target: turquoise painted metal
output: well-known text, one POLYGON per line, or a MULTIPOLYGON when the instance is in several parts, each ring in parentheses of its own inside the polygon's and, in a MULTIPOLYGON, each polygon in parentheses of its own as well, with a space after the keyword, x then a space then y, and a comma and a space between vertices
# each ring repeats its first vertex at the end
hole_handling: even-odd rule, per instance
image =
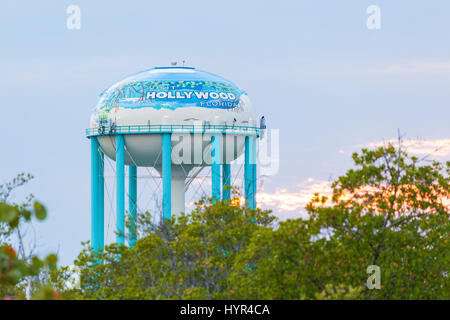
POLYGON ((95 251, 98 249, 97 234, 98 225, 99 201, 99 192, 98 194, 99 186, 99 178, 98 180, 99 172, 99 167, 98 152, 99 146, 98 142, 96 138, 92 138, 91 141, 91 213, 91 233, 92 245, 95 251))
POLYGON ((221 135, 213 135, 211 138, 211 158, 212 162, 211 166, 212 186, 212 200, 216 201, 221 199, 221 173, 220 175, 221 167, 221 135))
POLYGON ((137 210, 137 166, 129 166, 129 219, 130 223, 129 230, 129 243, 130 247, 134 247, 137 238, 136 234, 137 232, 136 228, 137 210))
MULTIPOLYGON (((251 196, 252 201, 251 206, 254 209, 256 209, 256 204, 257 184, 257 173, 256 156, 255 158, 255 162, 251 164, 252 170, 252 188, 253 186, 252 192, 253 192, 251 196)), ((256 155, 256 154, 257 153, 253 154, 256 155)), ((256 149, 256 144, 255 147, 256 149)))
POLYGON ((167 220, 171 220, 171 159, 171 133, 163 133, 162 136, 162 168, 163 190, 163 218, 167 220))
POLYGON ((249 197, 250 177, 249 168, 250 152, 249 148, 250 144, 249 137, 245 137, 244 152, 244 180, 244 193, 245 199, 247 206, 249 203, 249 197))
MULTIPOLYGON (((93 249, 102 250, 104 246, 104 154, 99 147, 97 136, 114 134, 116 142, 116 206, 117 214, 116 221, 117 243, 125 245, 125 153, 124 134, 143 133, 162 133, 162 165, 163 187, 163 217, 167 220, 171 220, 171 133, 181 129, 185 132, 199 132, 197 126, 184 125, 176 126, 128 126, 116 127, 116 132, 112 133, 104 132, 100 133, 93 128, 88 129, 87 133, 91 141, 91 225, 91 234, 93 249)), ((231 165, 226 163, 221 164, 221 139, 222 133, 230 128, 226 126, 202 126, 200 132, 213 132, 217 134, 211 137, 212 183, 212 198, 216 200, 220 199, 227 200, 231 198, 231 190, 226 186, 231 186, 231 165)), ((240 132, 245 135, 245 158, 244 171, 245 197, 248 207, 255 209, 256 205, 257 170, 256 161, 256 139, 259 135, 259 129, 254 127, 239 127, 240 132)), ((137 210, 137 166, 129 166, 129 211, 130 217, 129 244, 132 248, 136 242, 135 225, 137 210)))
POLYGON ((245 187, 245 196, 247 204, 250 208, 255 209, 256 207, 256 147, 256 143, 255 138, 250 136, 245 136, 245 156, 244 173, 245 183, 244 181, 245 187))
POLYGON ((95 127, 86 129, 86 133, 87 137, 121 134, 144 134, 167 133, 208 133, 213 134, 215 133, 230 134, 251 135, 260 136, 260 129, 256 127, 242 126, 218 125, 129 125, 127 126, 117 126, 112 130, 106 126, 104 127, 95 127))
POLYGON ((101 250, 104 248, 104 183, 104 154, 99 147, 98 151, 99 153, 99 190, 99 197, 98 201, 99 205, 98 218, 97 228, 96 232, 97 236, 98 249, 101 250))
POLYGON ((117 236, 116 234, 118 244, 125 244, 125 179, 125 160, 124 143, 124 139, 123 135, 116 135, 116 216, 116 230, 117 236))
POLYGON ((228 163, 224 163, 222 166, 222 198, 225 202, 225 200, 230 200, 231 196, 231 188, 230 190, 231 184, 231 165, 228 163))

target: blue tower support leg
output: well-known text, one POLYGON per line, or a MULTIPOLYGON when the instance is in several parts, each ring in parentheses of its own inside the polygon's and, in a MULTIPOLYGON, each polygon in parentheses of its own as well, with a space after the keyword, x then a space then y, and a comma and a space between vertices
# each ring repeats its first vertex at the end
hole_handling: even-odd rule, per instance
POLYGON ((99 178, 100 172, 99 163, 100 165, 99 156, 99 145, 98 141, 96 137, 92 137, 91 139, 91 236, 92 246, 95 251, 99 250, 100 245, 98 241, 99 237, 98 233, 99 217, 99 211, 100 207, 99 205, 100 195, 99 191, 100 187, 99 184, 100 180, 99 178))
POLYGON ((231 188, 230 190, 231 184, 231 165, 228 163, 224 163, 222 166, 223 169, 222 174, 222 184, 223 188, 222 193, 223 200, 230 200, 231 196, 231 188))
POLYGON ((252 164, 251 163, 252 169, 252 179, 253 193, 251 198, 252 200, 251 208, 256 209, 256 204, 257 186, 257 167, 256 163, 252 164))
POLYGON ((116 221, 117 243, 120 244, 125 244, 125 184, 125 152, 124 139, 123 135, 116 135, 116 221))
POLYGON ((212 165, 211 169, 212 181, 212 195, 213 201, 220 200, 221 196, 221 176, 220 172, 221 168, 221 146, 220 135, 213 135, 211 138, 211 144, 212 148, 211 151, 212 165))
POLYGON ((254 137, 250 136, 245 136, 245 163, 244 167, 245 189, 245 195, 246 201, 249 207, 253 209, 257 208, 256 207, 256 170, 256 142, 254 137))
POLYGON ((252 193, 250 198, 251 202, 250 206, 252 209, 256 209, 256 196, 257 182, 256 159, 256 155, 257 141, 258 141, 254 135, 252 138, 251 136, 251 144, 250 163, 252 170, 252 180, 251 178, 252 186, 252 193))
POLYGON ((98 150, 99 154, 99 205, 98 219, 97 230, 97 237, 98 249, 103 250, 104 248, 104 154, 100 149, 98 150))
POLYGON ((163 217, 166 221, 171 219, 171 162, 172 164, 171 157, 171 133, 162 133, 162 168, 163 190, 163 217))
POLYGON ((129 243, 130 247, 134 247, 136 241, 137 235, 136 237, 137 232, 136 228, 137 210, 137 166, 129 166, 129 219, 130 223, 129 230, 129 243))
POLYGON ((244 169, 244 193, 246 204, 247 205, 249 204, 249 200, 250 174, 250 168, 249 164, 250 160, 250 152, 249 148, 250 146, 250 139, 247 135, 245 138, 245 146, 244 144, 245 151, 244 158, 245 156, 244 169))

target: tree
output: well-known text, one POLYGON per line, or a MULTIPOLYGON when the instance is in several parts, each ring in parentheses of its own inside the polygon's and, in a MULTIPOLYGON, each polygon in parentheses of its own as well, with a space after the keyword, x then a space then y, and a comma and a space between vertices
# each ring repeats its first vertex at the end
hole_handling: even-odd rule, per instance
POLYGON ((67 278, 70 274, 67 269, 60 269, 54 276, 54 282, 61 291, 64 298, 97 299, 208 299, 231 298, 233 290, 229 280, 236 255, 248 245, 253 233, 260 228, 266 228, 274 218, 269 216, 269 211, 253 210, 240 205, 232 205, 229 201, 212 203, 212 199, 203 199, 197 205, 196 209, 190 213, 147 229, 149 233, 137 241, 134 248, 114 245, 107 246, 103 252, 93 253, 92 248, 85 249, 79 256, 75 263, 81 270, 81 289, 64 290, 67 278))
MULTIPOLYGON (((21 205, 7 202, 12 191, 29 181, 33 177, 30 175, 20 174, 12 180, 12 181, 0 186, 0 298, 9 299, 17 298, 21 299, 25 298, 26 294, 24 289, 28 287, 31 279, 38 276, 46 268, 56 268, 57 257, 53 254, 48 255, 44 260, 40 259, 31 251, 27 254, 20 229, 23 224, 31 223, 33 217, 39 220, 44 220, 47 214, 46 209, 40 202, 34 201, 32 196, 28 197, 26 202, 21 205), (11 237, 15 232, 17 236, 19 253, 14 248, 11 237)), ((50 288, 41 284, 37 284, 33 296, 40 299, 44 298, 55 297, 55 292, 50 288)), ((30 291, 29 296, 33 295, 30 291)))
POLYGON ((307 207, 309 220, 298 219, 282 222, 276 230, 265 230, 255 235, 246 251, 239 256, 236 270, 241 270, 233 277, 236 293, 235 298, 290 299, 312 299, 323 297, 330 288, 340 288, 362 299, 448 299, 450 292, 450 280, 448 273, 450 258, 448 239, 450 228, 448 211, 450 163, 443 165, 436 162, 422 163, 415 157, 411 157, 403 150, 400 142, 397 147, 390 145, 373 150, 363 149, 361 153, 352 155, 356 168, 350 170, 332 184, 333 194, 331 200, 317 195, 307 207), (378 265, 381 271, 381 289, 369 290, 366 286, 368 265, 378 265), (247 267, 250 263, 258 267, 250 273, 247 267))

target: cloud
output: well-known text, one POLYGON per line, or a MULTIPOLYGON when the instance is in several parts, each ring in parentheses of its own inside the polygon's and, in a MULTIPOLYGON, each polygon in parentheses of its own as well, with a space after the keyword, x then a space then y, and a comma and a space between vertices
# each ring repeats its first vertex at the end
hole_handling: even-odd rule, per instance
MULTIPOLYGON (((263 187, 260 187, 257 194, 257 203, 259 207, 266 209, 272 209, 275 215, 281 218, 290 218, 307 217, 305 207, 316 193, 322 195, 330 197, 332 192, 330 181, 310 178, 292 187, 286 188, 277 188, 274 193, 265 191, 263 187)), ((404 139, 402 142, 403 146, 409 154, 421 157, 431 157, 443 159, 444 158, 450 158, 450 139, 437 139, 431 140, 409 139, 404 139)), ((376 148, 390 143, 394 145, 399 144, 395 138, 391 140, 372 142, 357 146, 359 150, 361 147, 369 148, 376 148)), ((450 199, 443 199, 445 205, 450 205, 450 199)), ((341 149, 338 153, 344 154, 348 152, 341 149)))
MULTIPOLYGON (((258 189, 256 197, 257 202, 257 206, 263 209, 272 209, 274 215, 281 219, 307 217, 305 207, 316 194, 327 196, 331 196, 331 182, 312 178, 308 178, 307 180, 287 188, 278 188, 273 192, 265 191, 264 184, 266 183, 260 183, 258 189)), ((186 207, 187 211, 194 209, 194 203, 199 197, 198 193, 193 194, 191 192, 186 197, 187 202, 186 207)), ((207 185, 202 187, 208 192, 211 188, 209 179, 206 179, 200 183, 207 185)), ((242 189, 240 199, 241 203, 245 202, 242 189)), ((240 181, 235 181, 237 186, 241 185, 241 179, 235 179, 240 181)), ((194 186, 195 190, 198 186, 194 186)), ((264 180, 267 178, 260 178, 264 180)))
POLYGON ((370 75, 391 75, 393 76, 412 75, 435 74, 450 73, 450 61, 435 61, 413 60, 401 62, 386 66, 375 68, 371 68, 367 70, 370 75))
MULTIPOLYGON (((286 187, 280 187, 271 192, 266 190, 267 182, 273 179, 266 177, 260 177, 257 195, 257 206, 266 209, 272 209, 274 214, 280 219, 308 217, 305 207, 316 194, 331 197, 332 192, 330 181, 317 179, 312 177, 292 186, 286 187)), ((401 142, 409 154, 423 157, 450 158, 450 139, 434 139, 430 140, 410 139, 405 139, 401 142)), ((348 150, 341 149, 337 151, 341 154, 347 154, 351 153, 353 149, 368 148, 376 148, 390 143, 394 145, 398 144, 398 140, 394 139, 371 142, 356 146, 348 150)), ((192 185, 203 184, 203 188, 208 192, 210 189, 210 178, 208 177, 198 176, 192 185)), ((241 177, 238 177, 233 180, 233 185, 240 186, 243 190, 243 182, 241 177)), ((193 201, 186 206, 189 207, 193 206, 193 201)), ((445 204, 450 203, 450 200, 445 199, 445 204)), ((244 201, 243 196, 240 200, 244 201)))
POLYGON ((329 181, 319 180, 312 178, 310 178, 305 181, 296 185, 293 189, 283 188, 279 188, 274 192, 266 192, 263 190, 258 190, 257 197, 257 202, 258 206, 267 209, 272 209, 277 216, 281 218, 286 218, 293 217, 291 218, 306 217, 305 207, 310 201, 315 194, 330 196, 331 194, 331 184, 329 181))
MULTIPOLYGON (((418 140, 420 139, 405 139, 401 142, 403 146, 409 154, 413 155, 422 156, 429 156, 442 158, 450 156, 450 139, 418 140)), ((390 139, 392 140, 373 142, 364 145, 360 145, 360 147, 365 147, 374 148, 382 146, 390 143, 394 145, 394 146, 398 144, 398 141, 394 139, 390 139)))

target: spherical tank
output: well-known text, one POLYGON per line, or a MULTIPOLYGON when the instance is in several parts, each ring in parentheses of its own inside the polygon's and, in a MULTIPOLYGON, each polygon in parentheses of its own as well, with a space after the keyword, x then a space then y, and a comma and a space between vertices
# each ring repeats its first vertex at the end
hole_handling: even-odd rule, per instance
MULTIPOLYGON (((158 67, 129 76, 116 83, 104 91, 100 96, 91 117, 90 128, 115 126, 150 126, 154 128, 160 125, 187 126, 192 125, 199 126, 211 125, 245 127, 256 127, 256 121, 251 102, 246 93, 232 82, 214 74, 189 67, 158 67)), ((126 165, 148 166, 157 168, 161 166, 161 134, 134 134, 124 135, 126 148, 125 161, 126 165)), ((193 143, 191 138, 191 163, 184 158, 185 170, 197 166, 210 165, 207 149, 210 141, 211 134, 203 134, 201 142, 193 143), (197 152, 201 157, 194 156, 197 152)), ((244 144, 244 136, 240 135, 227 134, 222 136, 222 156, 224 161, 229 162, 242 155, 244 144)), ((101 148, 109 158, 115 159, 115 141, 114 136, 105 135, 98 137, 101 148)), ((185 136, 180 128, 176 134, 172 134, 172 148, 176 151, 176 146, 182 140, 176 135, 185 136)))

